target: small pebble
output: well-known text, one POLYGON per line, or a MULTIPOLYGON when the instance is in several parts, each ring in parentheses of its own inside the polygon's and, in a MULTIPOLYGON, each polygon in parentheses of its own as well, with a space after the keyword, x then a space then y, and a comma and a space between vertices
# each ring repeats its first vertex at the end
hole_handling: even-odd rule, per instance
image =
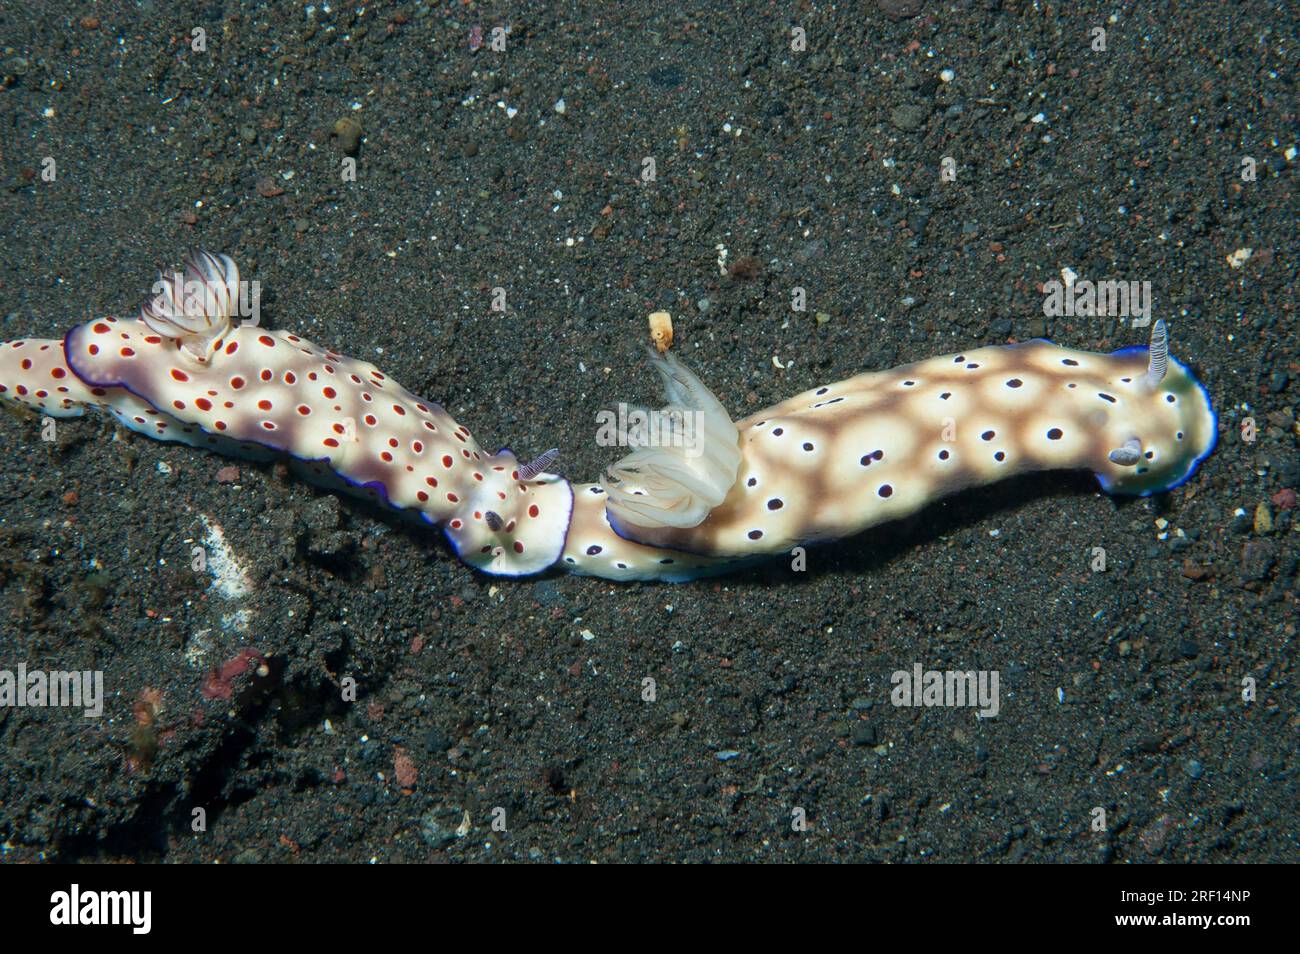
POLYGON ((1267 503, 1262 502, 1257 505, 1254 514, 1253 530, 1257 534, 1264 535, 1272 532, 1273 528, 1273 520, 1271 511, 1267 503))
POLYGON ((331 136, 337 139, 340 148, 346 156, 355 157, 358 153, 363 134, 361 125, 351 116, 344 116, 336 121, 331 128, 331 136))

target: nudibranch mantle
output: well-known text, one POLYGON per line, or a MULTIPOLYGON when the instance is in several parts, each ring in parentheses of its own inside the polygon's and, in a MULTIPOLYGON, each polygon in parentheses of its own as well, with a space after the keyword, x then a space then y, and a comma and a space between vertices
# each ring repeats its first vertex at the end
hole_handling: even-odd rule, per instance
POLYGON ((1218 426, 1208 396, 1187 368, 1167 354, 1166 328, 1156 321, 1150 345, 1101 354, 1071 350, 1042 341, 974 349, 817 387, 736 422, 698 377, 670 354, 650 357, 668 398, 667 413, 688 423, 689 442, 638 446, 610 468, 603 483, 573 484, 549 471, 557 450, 524 464, 507 447, 491 455, 442 406, 414 395, 373 365, 312 344, 293 334, 237 320, 238 268, 227 256, 193 252, 178 275, 143 306, 138 319, 98 318, 71 329, 62 340, 28 339, 0 345, 0 395, 55 417, 77 416, 88 406, 104 407, 123 425, 147 436, 252 458, 289 455, 311 479, 412 513, 441 528, 458 557, 492 575, 521 576, 558 568, 618 580, 689 580, 806 543, 842 537, 908 514, 949 493, 1035 469, 1091 469, 1107 493, 1149 495, 1181 484, 1213 449, 1218 426))

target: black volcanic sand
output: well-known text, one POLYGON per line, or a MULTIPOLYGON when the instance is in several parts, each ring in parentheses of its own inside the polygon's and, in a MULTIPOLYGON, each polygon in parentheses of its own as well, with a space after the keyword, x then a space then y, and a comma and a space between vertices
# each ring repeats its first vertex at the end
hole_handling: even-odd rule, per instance
POLYGON ((1296 861, 1296 576, 1299 362, 1295 325, 1295 10, 1286 3, 1148 5, 1108 22, 1114 5, 894 0, 779 13, 674 4, 364 4, 168 4, 94 4, 94 20, 19 2, 2 7, 0 338, 57 335, 89 314, 130 314, 161 266, 196 244, 229 252, 263 288, 263 321, 368 360, 447 408, 483 440, 533 454, 558 445, 566 475, 591 480, 619 453, 595 443, 597 409, 657 397, 641 356, 648 311, 672 311, 680 350, 737 416, 859 371, 1042 334, 1069 346, 1105 352, 1146 338, 1116 318, 1044 318, 1042 286, 1070 266, 1081 278, 1149 281, 1176 353, 1201 374, 1220 415, 1220 447, 1186 486, 1150 501, 1106 498, 1088 475, 1048 474, 972 491, 858 539, 811 549, 803 574, 784 561, 686 585, 625 585, 558 574, 518 581, 483 578, 456 562, 435 532, 307 485, 276 465, 233 461, 121 432, 99 414, 61 424, 48 444, 30 415, 1 415, 0 668, 103 669, 108 697, 101 720, 58 709, 0 710, 0 852, 6 860, 277 861, 453 860, 1296 861), (970 709, 893 707, 889 674, 914 666, 1000 672, 1001 713, 982 721, 970 709), (189 563, 207 522, 219 526, 254 584, 244 600, 223 600, 189 563), (347 116, 362 128, 356 182, 340 181, 346 137, 331 132, 347 116), (265 656, 264 674, 211 675, 246 648, 265 656), (509 25, 506 52, 489 49, 492 27, 509 25), (808 311, 791 311, 792 288, 807 289, 808 311), (955 158, 957 181, 940 181, 942 157, 955 158), (790 50, 792 26, 806 30, 807 51, 790 50), (189 48, 193 28, 206 30, 207 53, 189 48), (506 289, 507 311, 492 311, 492 288, 506 289))

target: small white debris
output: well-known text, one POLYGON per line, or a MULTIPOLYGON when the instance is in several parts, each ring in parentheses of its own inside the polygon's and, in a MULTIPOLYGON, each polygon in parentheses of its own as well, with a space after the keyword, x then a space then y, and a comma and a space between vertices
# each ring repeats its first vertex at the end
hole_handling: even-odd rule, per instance
POLYGON ((1065 286, 1068 289, 1073 287, 1078 277, 1077 273, 1070 266, 1066 266, 1062 268, 1060 273, 1065 286))
POLYGON ((1294 145, 1287 148, 1284 152, 1284 158, 1289 162, 1293 162, 1297 155, 1297 149, 1294 145))
POLYGON ((584 641, 591 641, 596 638, 595 634, 590 630, 585 628, 581 630, 579 634, 584 641))
POLYGON ((1243 267, 1253 254, 1253 249, 1244 247, 1236 250, 1227 257, 1227 261, 1231 268, 1236 269, 1243 267))
POLYGON ((662 354, 669 350, 672 346, 674 338, 674 330, 670 312, 658 311, 651 313, 648 317, 650 336, 658 352, 662 354))
POLYGON ((556 113, 563 116, 566 112, 567 106, 564 98, 560 98, 554 104, 553 108, 556 113))
POLYGON ((955 72, 951 69, 944 69, 940 71, 939 76, 940 80, 944 83, 951 83, 955 78, 955 72))
POLYGON ((224 632, 232 634, 245 634, 250 630, 253 617, 251 611, 246 607, 241 607, 231 613, 222 614, 221 627, 224 632))
POLYGON ((206 568, 213 578, 212 588, 222 597, 229 600, 240 600, 252 592, 252 584, 250 578, 225 538, 223 530, 219 524, 205 515, 199 515, 207 530, 204 540, 206 568))
POLYGON ((157 469, 160 474, 169 475, 172 473, 172 466, 166 461, 159 461, 157 465, 157 469))
POLYGON ((1046 121, 1046 117, 1044 113, 1041 112, 1036 114, 1029 119, 1032 124, 1040 124, 1046 121))
POLYGON ((200 668, 213 647, 212 629, 204 628, 194 632, 186 642, 183 652, 183 657, 188 665, 194 668, 200 668))

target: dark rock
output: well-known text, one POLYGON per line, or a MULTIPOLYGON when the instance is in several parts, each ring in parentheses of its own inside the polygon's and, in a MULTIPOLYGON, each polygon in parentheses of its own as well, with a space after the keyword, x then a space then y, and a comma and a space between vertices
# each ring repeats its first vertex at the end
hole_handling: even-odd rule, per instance
POLYGON ((852 731, 852 740, 855 745, 866 746, 873 746, 878 744, 878 736, 874 725, 869 722, 859 721, 854 724, 852 731))
POLYGON ((925 124, 930 112, 929 106, 921 103, 912 102, 902 104, 894 108, 890 114, 891 123, 897 128, 903 131, 912 132, 918 130, 925 124))
POLYGON ((1250 540, 1243 546, 1241 557, 1241 577, 1243 581, 1248 582, 1260 581, 1266 578, 1276 559, 1274 547, 1271 541, 1263 540, 1250 540))
POLYGON ((1300 454, 1291 453, 1283 456, 1273 464, 1273 472, 1282 487, 1300 488, 1300 454))
POLYGON ((454 843, 458 838, 457 830, 463 821, 463 811, 457 805, 428 810, 420 819, 420 839, 431 848, 442 848, 454 843))
POLYGON ((686 73, 680 68, 675 66, 667 65, 650 70, 646 77, 655 85, 667 89, 672 89, 682 85, 686 79, 686 73))
POLYGON ((1177 826, 1171 815, 1166 814, 1160 816, 1140 832, 1139 839, 1147 852, 1152 855, 1158 855, 1164 850, 1169 834, 1177 826))
POLYGON ((881 13, 893 20, 904 20, 919 16, 924 6, 924 0, 877 0, 877 5, 881 13))

